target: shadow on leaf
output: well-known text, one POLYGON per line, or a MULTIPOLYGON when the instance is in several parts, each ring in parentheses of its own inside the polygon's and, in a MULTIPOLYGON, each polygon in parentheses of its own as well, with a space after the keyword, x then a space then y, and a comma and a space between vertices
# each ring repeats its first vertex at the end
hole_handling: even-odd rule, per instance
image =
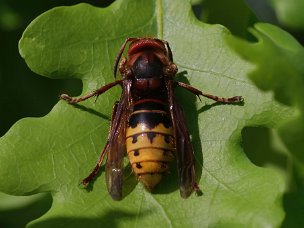
POLYGON ((75 227, 73 228, 82 227, 109 227, 113 228, 120 227, 125 223, 130 220, 131 221, 135 219, 135 218, 139 216, 144 217, 146 213, 147 215, 150 211, 141 211, 140 215, 137 214, 139 213, 133 212, 125 212, 121 210, 117 210, 108 211, 103 213, 103 216, 99 217, 93 216, 92 218, 84 217, 83 218, 79 217, 58 217, 53 219, 49 219, 44 221, 37 222, 31 225, 32 228, 36 228, 41 227, 45 228, 52 227, 75 227))

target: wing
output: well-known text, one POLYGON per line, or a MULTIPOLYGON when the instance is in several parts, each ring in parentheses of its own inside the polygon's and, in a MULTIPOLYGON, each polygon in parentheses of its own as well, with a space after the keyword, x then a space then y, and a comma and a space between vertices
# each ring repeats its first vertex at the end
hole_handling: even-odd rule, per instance
POLYGON ((183 198, 189 197, 193 190, 200 191, 195 181, 195 177, 194 158, 193 148, 191 142, 187 128, 185 124, 185 120, 182 109, 178 103, 177 104, 176 98, 174 93, 174 89, 175 85, 173 80, 167 80, 166 85, 168 92, 168 98, 170 110, 170 113, 173 124, 175 140, 175 143, 177 154, 178 173, 179 179, 180 193, 183 198))
POLYGON ((126 152, 126 148, 125 141, 127 122, 129 118, 131 111, 132 105, 132 101, 130 92, 131 82, 130 80, 123 80, 123 91, 119 102, 117 106, 116 111, 113 115, 113 118, 111 126, 110 133, 109 141, 107 149, 106 174, 106 180, 108 191, 114 200, 120 200, 122 197, 122 192, 123 170, 123 158, 126 152))

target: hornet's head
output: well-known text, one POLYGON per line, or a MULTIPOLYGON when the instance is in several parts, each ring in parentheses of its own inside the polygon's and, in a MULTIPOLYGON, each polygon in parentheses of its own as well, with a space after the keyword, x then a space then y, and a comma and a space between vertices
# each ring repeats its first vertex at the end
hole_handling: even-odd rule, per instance
POLYGON ((177 71, 177 67, 173 62, 172 53, 168 42, 159 39, 153 38, 128 38, 124 43, 121 48, 116 59, 114 69, 114 76, 116 77, 118 63, 121 57, 127 43, 130 42, 129 48, 127 54, 127 58, 123 58, 119 66, 120 72, 123 78, 128 78, 132 77, 138 79, 158 78, 165 76, 174 76, 177 71))

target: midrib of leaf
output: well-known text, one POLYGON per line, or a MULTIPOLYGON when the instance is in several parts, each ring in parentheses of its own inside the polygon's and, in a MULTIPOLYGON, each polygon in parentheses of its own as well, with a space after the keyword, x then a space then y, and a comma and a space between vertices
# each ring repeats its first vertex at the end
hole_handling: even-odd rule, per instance
POLYGON ((163 16, 163 0, 157 0, 156 3, 156 12, 157 28, 157 37, 161 39, 163 39, 163 33, 164 35, 163 30, 164 25, 163 16))

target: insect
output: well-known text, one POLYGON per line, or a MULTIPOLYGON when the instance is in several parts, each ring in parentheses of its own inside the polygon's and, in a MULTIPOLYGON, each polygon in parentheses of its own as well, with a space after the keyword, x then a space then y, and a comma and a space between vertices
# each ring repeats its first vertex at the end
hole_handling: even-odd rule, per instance
POLYGON ((205 93, 187 84, 175 80, 178 69, 174 63, 172 53, 168 42, 157 38, 127 38, 122 45, 115 60, 114 69, 114 75, 115 81, 104 86, 82 97, 74 98, 64 93, 59 97, 71 104, 83 101, 94 96, 98 96, 117 85, 122 86, 122 93, 119 101, 115 103, 113 111, 109 135, 107 140, 94 169, 81 183, 86 186, 97 174, 106 155, 105 167, 106 182, 109 193, 114 200, 122 199, 123 165, 123 157, 127 154, 134 173, 138 180, 150 191, 160 182, 164 174, 168 173, 170 161, 177 159, 180 194, 183 198, 187 198, 194 190, 197 194, 200 190, 195 180, 194 155, 193 150, 182 109, 178 103, 174 91, 176 87, 182 87, 197 96, 203 96, 222 103, 229 103, 242 102, 243 98, 239 96, 228 98, 223 98, 205 93), (122 78, 119 80, 115 80, 118 68, 122 78), (122 58, 125 48, 129 44, 126 58, 122 58))

